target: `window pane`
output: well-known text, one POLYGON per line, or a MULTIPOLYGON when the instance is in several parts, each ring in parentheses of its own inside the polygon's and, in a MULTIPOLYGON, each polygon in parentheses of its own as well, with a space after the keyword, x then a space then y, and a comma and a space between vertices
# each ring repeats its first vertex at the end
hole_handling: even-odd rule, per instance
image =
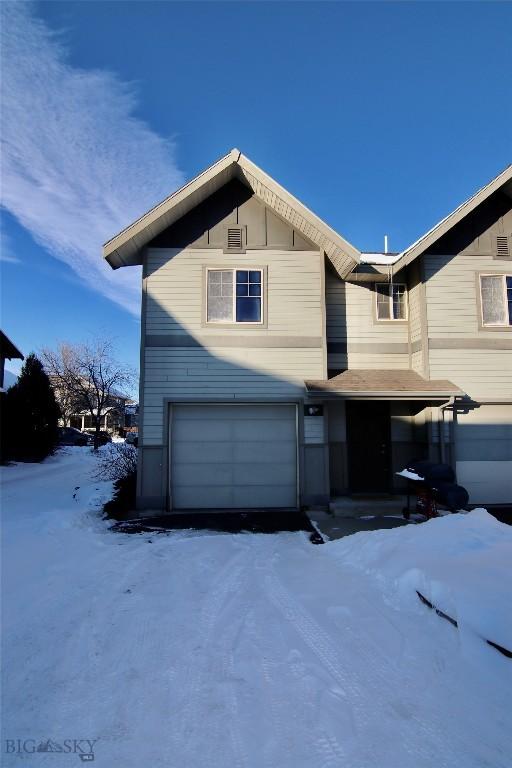
POLYGON ((233 273, 230 271, 221 271, 222 288, 221 295, 224 296, 228 296, 232 297, 233 293, 233 273))
POLYGON ((248 271, 242 270, 237 270, 236 273, 236 280, 237 284, 240 283, 247 283, 248 281, 248 275, 249 275, 248 271))
POLYGON ((389 285, 377 285, 377 315, 378 319, 390 319, 389 292, 389 285))
POLYGON ((232 271, 222 270, 209 270, 208 275, 207 308, 207 321, 212 322, 228 322, 233 320, 233 275, 232 271))
POLYGON ((261 284, 257 283, 251 283, 249 286, 249 295, 252 296, 261 296, 261 284))
POLYGON ((249 274, 249 282, 254 283, 260 283, 261 281, 261 273, 258 269, 257 271, 250 271, 249 274))
POLYGON ((480 277, 481 285, 482 311, 483 325, 508 325, 507 311, 504 300, 503 281, 503 276, 499 275, 493 276, 484 276, 480 277))
POLYGON ((393 291, 393 319, 405 319, 406 315, 405 304, 405 285, 393 285, 392 289, 393 291))
POLYGON ((261 298, 245 297, 236 298, 236 318, 237 322, 261 322, 261 298))
POLYGON ((232 320, 232 300, 225 297, 214 297, 208 299, 208 313, 207 320, 210 322, 228 322, 232 320))
POLYGON ((508 311, 508 316, 509 324, 512 325, 512 276, 506 276, 507 295, 508 311))
POLYGON ((249 285, 246 283, 237 283, 236 288, 236 295, 239 296, 247 296, 248 294, 249 285))

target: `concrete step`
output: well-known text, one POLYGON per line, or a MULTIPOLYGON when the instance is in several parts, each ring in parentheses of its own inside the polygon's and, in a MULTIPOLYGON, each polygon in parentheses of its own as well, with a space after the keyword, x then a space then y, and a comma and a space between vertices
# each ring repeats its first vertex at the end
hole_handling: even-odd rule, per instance
POLYGON ((400 495, 359 495, 353 496, 339 497, 331 500, 329 504, 329 512, 336 517, 347 518, 356 518, 370 516, 402 516, 403 509, 407 504, 407 497, 400 495))

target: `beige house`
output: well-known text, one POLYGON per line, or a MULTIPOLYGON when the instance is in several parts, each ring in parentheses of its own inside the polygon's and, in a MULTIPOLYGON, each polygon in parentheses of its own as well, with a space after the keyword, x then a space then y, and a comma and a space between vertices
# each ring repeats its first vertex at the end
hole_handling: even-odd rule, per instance
POLYGON ((401 254, 362 254, 242 154, 235 149, 105 244, 104 257, 113 268, 143 264, 138 499, 139 510, 294 508, 326 503, 333 497, 346 494, 398 492, 404 483, 394 474, 413 459, 425 458, 452 463, 473 504, 504 504, 512 501, 512 165, 414 244, 401 254))

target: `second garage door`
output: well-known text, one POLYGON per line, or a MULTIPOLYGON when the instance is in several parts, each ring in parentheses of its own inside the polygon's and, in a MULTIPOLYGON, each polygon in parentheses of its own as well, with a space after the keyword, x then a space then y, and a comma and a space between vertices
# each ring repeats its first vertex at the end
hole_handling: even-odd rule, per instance
POLYGON ((297 507, 297 448, 296 405, 230 405, 195 404, 191 405, 173 405, 171 415, 171 500, 173 509, 208 509, 293 508, 297 507))

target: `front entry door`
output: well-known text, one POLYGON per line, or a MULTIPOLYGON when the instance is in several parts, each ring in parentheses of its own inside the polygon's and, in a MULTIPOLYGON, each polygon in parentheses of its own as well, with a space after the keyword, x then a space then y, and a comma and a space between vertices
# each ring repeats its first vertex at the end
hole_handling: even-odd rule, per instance
POLYGON ((391 459, 390 422, 389 403, 384 401, 346 401, 347 442, 349 488, 351 492, 388 492, 390 485, 391 459))

